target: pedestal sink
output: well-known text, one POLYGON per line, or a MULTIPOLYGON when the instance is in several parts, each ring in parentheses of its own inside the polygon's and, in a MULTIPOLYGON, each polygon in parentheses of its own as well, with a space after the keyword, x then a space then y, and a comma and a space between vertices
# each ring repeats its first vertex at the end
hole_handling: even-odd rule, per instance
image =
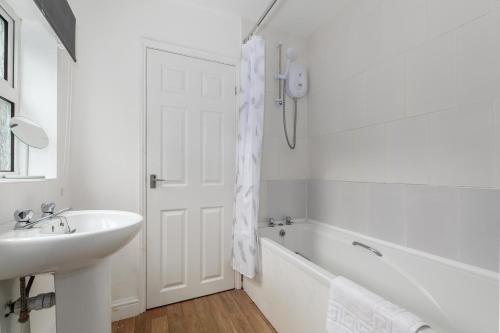
POLYGON ((57 333, 109 333, 111 329, 111 286, 109 256, 120 249, 136 236, 142 226, 142 217, 135 213, 112 211, 72 211, 62 215, 69 225, 60 226, 59 220, 52 220, 27 230, 0 230, 0 280, 11 279, 32 274, 55 272, 57 333))

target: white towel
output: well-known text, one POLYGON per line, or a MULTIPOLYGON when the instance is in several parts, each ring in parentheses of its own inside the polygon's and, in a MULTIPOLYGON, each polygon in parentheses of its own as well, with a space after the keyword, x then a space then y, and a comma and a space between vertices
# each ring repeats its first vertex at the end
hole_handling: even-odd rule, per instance
POLYGON ((327 333, 417 333, 421 328, 430 327, 419 318, 413 314, 385 300, 381 297, 371 292, 351 281, 342 277, 337 277, 331 281, 329 303, 327 317, 327 333))

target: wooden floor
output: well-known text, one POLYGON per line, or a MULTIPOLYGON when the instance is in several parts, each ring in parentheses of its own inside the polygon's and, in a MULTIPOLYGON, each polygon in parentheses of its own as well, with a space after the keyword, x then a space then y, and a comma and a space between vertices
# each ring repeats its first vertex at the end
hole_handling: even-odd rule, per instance
POLYGON ((276 332, 244 291, 240 290, 229 291, 150 310, 134 318, 127 319, 112 323, 112 333, 209 333, 239 332, 258 333, 272 333, 276 332))

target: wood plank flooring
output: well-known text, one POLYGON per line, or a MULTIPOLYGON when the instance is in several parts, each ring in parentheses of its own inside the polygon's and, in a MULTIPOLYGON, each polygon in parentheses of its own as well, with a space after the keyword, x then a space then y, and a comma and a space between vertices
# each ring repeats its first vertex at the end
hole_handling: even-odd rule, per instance
POLYGON ((227 333, 231 332, 246 333, 276 333, 274 329, 244 291, 240 290, 229 291, 150 310, 134 318, 127 319, 112 323, 112 333, 227 333))

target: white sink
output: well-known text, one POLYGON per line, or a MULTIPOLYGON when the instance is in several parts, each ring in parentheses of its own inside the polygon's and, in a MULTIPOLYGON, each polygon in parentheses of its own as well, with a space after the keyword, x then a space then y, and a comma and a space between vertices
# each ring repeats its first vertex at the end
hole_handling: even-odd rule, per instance
POLYGON ((57 331, 61 333, 70 332, 74 333, 85 332, 111 332, 111 290, 110 263, 107 258, 131 241, 142 228, 143 217, 134 213, 114 211, 71 211, 61 215, 73 232, 69 234, 67 224, 61 225, 59 219, 40 223, 32 229, 24 230, 0 229, 0 280, 11 279, 27 275, 51 272, 55 272, 57 331))
POLYGON ((74 270, 91 265, 117 251, 129 242, 138 232, 141 228, 143 218, 139 215, 134 213, 113 211, 73 211, 62 214, 67 220, 71 229, 76 231, 71 234, 64 234, 67 230, 67 226, 60 227, 57 219, 41 223, 33 229, 0 231, 0 280, 9 279, 33 274, 74 270))

